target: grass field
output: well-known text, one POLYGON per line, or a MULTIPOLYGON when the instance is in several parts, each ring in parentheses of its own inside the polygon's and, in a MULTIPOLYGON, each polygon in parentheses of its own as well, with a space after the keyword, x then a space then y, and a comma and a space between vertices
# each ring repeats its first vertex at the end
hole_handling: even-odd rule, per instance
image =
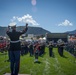
MULTIPOLYGON (((39 61, 42 62, 40 64, 36 63, 34 63, 34 57, 30 57, 29 54, 22 56, 21 56, 20 71, 19 73, 25 74, 40 75, 76 75, 76 58, 64 50, 64 57, 60 57, 58 53, 57 48, 53 48, 54 57, 49 57, 48 47, 47 49, 46 47, 45 51, 46 53, 41 57, 39 57, 39 61)), ((8 57, 7 53, 0 53, 0 75, 3 75, 3 73, 8 72, 10 72, 10 68, 9 64, 11 63, 7 62, 4 62, 4 60, 8 59, 8 57)))

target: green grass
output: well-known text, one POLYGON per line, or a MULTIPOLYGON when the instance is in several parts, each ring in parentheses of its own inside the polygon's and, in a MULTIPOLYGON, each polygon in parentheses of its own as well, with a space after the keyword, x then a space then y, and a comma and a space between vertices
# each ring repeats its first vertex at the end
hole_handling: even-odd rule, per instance
MULTIPOLYGON (((45 51, 46 53, 41 57, 39 57, 39 61, 42 62, 40 64, 36 63, 34 63, 34 57, 30 57, 29 54, 22 56, 21 55, 20 68, 20 72, 19 73, 25 74, 40 75, 76 75, 76 58, 64 50, 64 57, 60 57, 58 53, 57 48, 53 48, 54 57, 49 57, 48 47, 47 49, 46 47, 45 51)), ((4 54, 0 53, 0 75, 3 75, 3 73, 8 72, 10 72, 10 68, 9 64, 11 63, 8 62, 4 62, 5 59, 8 59, 8 57, 7 53, 4 54)))

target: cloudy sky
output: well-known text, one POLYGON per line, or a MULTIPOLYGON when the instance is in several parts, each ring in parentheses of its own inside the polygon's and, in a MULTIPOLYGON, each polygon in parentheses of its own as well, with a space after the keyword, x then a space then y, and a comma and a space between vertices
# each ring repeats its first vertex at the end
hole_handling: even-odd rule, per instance
POLYGON ((0 26, 7 26, 11 23, 16 23, 18 27, 19 26, 21 26, 19 25, 23 26, 27 23, 29 23, 29 26, 38 26, 50 31, 51 32, 57 33, 58 32, 62 32, 71 31, 76 29, 76 0, 0 0, 0 26))

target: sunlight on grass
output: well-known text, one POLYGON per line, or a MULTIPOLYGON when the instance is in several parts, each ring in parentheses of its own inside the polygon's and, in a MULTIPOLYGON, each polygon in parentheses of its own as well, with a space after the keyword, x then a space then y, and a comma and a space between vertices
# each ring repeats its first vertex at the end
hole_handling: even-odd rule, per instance
MULTIPOLYGON (((48 48, 45 49, 45 53, 41 58, 40 56, 38 60, 41 62, 40 64, 36 63, 34 63, 34 56, 32 57, 31 58, 29 54, 22 56, 21 57, 20 63, 21 61, 20 66, 20 72, 19 73, 25 74, 40 75, 76 75, 76 58, 66 51, 64 49, 64 57, 61 57, 59 56, 57 48, 53 48, 53 57, 49 57, 49 53, 48 50, 49 52, 48 48)), ((6 54, 4 54, 0 53, 0 75, 3 75, 3 73, 8 72, 10 72, 10 69, 9 62, 4 62, 4 60, 8 59, 8 55, 6 54)))

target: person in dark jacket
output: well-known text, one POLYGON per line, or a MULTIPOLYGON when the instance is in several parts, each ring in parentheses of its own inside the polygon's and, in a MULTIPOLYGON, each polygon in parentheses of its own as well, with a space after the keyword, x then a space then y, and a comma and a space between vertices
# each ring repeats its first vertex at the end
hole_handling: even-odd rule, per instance
POLYGON ((49 56, 51 57, 53 54, 52 49, 53 51, 53 44, 54 43, 50 42, 48 48, 49 46, 49 56))
POLYGON ((20 58, 20 53, 21 47, 19 37, 27 31, 28 27, 27 28, 28 24, 26 22, 26 26, 24 30, 20 32, 21 31, 16 31, 16 25, 14 25, 14 24, 9 26, 8 27, 6 33, 9 37, 10 39, 10 47, 9 51, 10 57, 10 63, 11 75, 18 75, 19 70, 20 58), (10 31, 10 26, 11 26, 12 31, 10 31))
POLYGON ((62 40, 59 40, 58 45, 58 52, 60 56, 64 56, 63 55, 64 43, 62 40))

